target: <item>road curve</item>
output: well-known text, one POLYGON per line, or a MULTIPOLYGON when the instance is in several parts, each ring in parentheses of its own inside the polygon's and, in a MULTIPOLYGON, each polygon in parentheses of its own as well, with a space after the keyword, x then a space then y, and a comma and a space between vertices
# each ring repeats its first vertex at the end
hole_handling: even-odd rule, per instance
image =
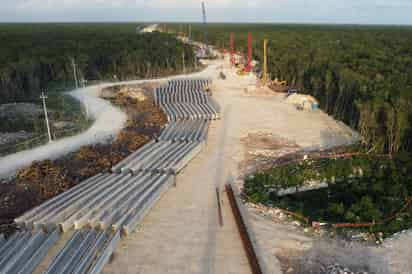
POLYGON ((74 151, 82 146, 104 142, 118 134, 120 130, 124 127, 127 117, 120 109, 112 105, 107 101, 99 98, 99 91, 105 87, 128 84, 138 84, 146 82, 156 82, 185 77, 196 77, 201 75, 205 72, 216 68, 213 66, 209 66, 204 71, 195 73, 188 75, 180 75, 163 78, 146 80, 139 80, 100 84, 74 90, 68 93, 85 105, 88 110, 89 115, 95 120, 92 126, 87 130, 77 135, 61 139, 32 149, 26 150, 5 156, 0 159, 0 178, 13 176, 17 170, 28 166, 34 161, 39 161, 47 159, 55 159, 70 152, 74 151))
POLYGON ((12 175, 19 169, 28 166, 34 161, 49 159, 54 159, 67 153, 75 150, 84 145, 92 144, 102 142, 115 135, 122 129, 128 117, 119 109, 113 106, 109 102, 97 97, 101 86, 97 85, 75 90, 69 93, 87 107, 89 114, 94 120, 93 125, 87 130, 75 136, 65 138, 31 149, 22 151, 0 158, 0 179, 12 175))

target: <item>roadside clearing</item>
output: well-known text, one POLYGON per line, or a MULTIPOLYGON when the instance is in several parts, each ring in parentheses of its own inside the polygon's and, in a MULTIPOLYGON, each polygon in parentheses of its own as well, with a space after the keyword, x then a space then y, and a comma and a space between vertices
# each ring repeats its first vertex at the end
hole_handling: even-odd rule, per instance
MULTIPOLYGON (((128 119, 125 128, 121 130, 116 139, 109 143, 84 146, 78 150, 55 160, 47 160, 35 162, 28 167, 18 171, 15 177, 0 186, 0 218, 1 224, 10 224, 15 218, 31 208, 71 188, 82 181, 103 171, 108 170, 131 153, 159 135, 166 122, 166 116, 153 104, 152 91, 152 86, 141 84, 126 89, 138 90, 143 96, 141 100, 132 97, 133 93, 124 93, 125 87, 110 88, 115 92, 113 103, 121 107, 127 114, 128 119), (24 196, 24 202, 20 201, 24 196)), ((4 231, 9 231, 6 226, 4 231)))

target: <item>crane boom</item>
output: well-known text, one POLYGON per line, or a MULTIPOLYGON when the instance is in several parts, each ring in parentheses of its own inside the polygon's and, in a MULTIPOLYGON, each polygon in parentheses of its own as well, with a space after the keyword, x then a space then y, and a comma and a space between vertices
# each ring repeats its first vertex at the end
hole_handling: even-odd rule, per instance
POLYGON ((206 10, 205 3, 206 2, 202 1, 202 9, 203 19, 204 29, 205 27, 204 34, 204 43, 207 50, 208 47, 208 38, 207 21, 206 10))
POLYGON ((252 60, 253 56, 252 40, 252 36, 250 32, 248 34, 248 52, 247 61, 247 65, 244 71, 247 72, 251 72, 252 70, 252 60))

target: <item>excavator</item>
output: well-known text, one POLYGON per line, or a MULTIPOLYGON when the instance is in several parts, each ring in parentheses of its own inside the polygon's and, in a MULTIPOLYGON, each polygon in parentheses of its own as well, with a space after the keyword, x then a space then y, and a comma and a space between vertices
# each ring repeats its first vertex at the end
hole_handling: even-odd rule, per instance
POLYGON ((273 84, 280 86, 287 86, 288 84, 286 80, 280 80, 276 78, 275 79, 273 82, 273 84))
POLYGON ((244 64, 240 64, 236 67, 238 68, 237 75, 242 76, 246 75, 247 73, 245 70, 245 66, 244 64))

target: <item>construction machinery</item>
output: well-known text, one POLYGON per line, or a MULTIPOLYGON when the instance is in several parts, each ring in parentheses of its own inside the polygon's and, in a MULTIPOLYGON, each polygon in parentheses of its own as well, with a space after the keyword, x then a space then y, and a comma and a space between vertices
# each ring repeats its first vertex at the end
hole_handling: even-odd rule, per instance
POLYGON ((242 63, 238 65, 237 68, 238 68, 237 75, 242 76, 247 74, 248 72, 247 73, 245 67, 242 63))
POLYGON ((202 51, 202 58, 209 58, 210 56, 210 51, 208 43, 208 36, 207 23, 206 8, 205 3, 206 2, 202 1, 202 14, 203 18, 204 34, 204 43, 202 51))
POLYGON ((277 78, 275 78, 275 80, 273 82, 274 85, 283 86, 287 86, 288 84, 286 80, 280 80, 277 78))
POLYGON ((188 26, 188 41, 191 46, 192 43, 192 28, 190 23, 188 26))
POLYGON ((252 43, 252 37, 251 33, 248 33, 248 53, 247 64, 244 70, 245 73, 248 73, 252 71, 252 57, 253 52, 252 43))
POLYGON ((230 33, 230 61, 231 65, 236 67, 238 69, 237 72, 238 75, 246 75, 252 71, 253 67, 252 62, 253 62, 252 57, 253 59, 252 37, 251 33, 248 33, 248 44, 247 59, 245 64, 243 54, 239 52, 235 54, 235 48, 234 33, 230 33))
POLYGON ((230 62, 233 67, 235 64, 235 35, 232 31, 230 34, 230 62))

